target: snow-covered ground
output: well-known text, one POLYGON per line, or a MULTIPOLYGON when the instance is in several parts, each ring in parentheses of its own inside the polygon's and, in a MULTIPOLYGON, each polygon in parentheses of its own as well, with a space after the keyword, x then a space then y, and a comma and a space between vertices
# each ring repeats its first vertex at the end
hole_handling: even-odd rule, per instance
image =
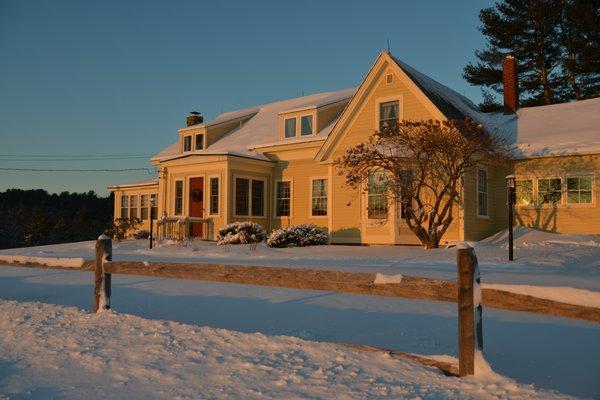
POLYGON ((388 399, 411 398, 443 399, 456 398, 505 399, 558 399, 566 396, 520 384, 487 370, 484 365, 476 377, 461 379, 445 376, 435 369, 384 354, 352 350, 338 345, 313 342, 287 336, 266 336, 260 333, 251 334, 165 321, 154 321, 130 315, 109 312, 93 315, 73 307, 56 306, 37 302, 0 301, 0 330, 4 333, 0 338, 0 390, 9 398, 79 398, 83 399, 108 398, 172 399, 201 398, 259 399, 266 398, 331 398, 388 399))
MULTIPOLYGON (((92 277, 90 272, 0 266, 0 298, 26 303, 1 302, 0 311, 2 317, 0 347, 0 394, 26 398, 26 388, 32 390, 32 398, 65 397, 88 398, 95 387, 98 393, 128 393, 144 398, 152 390, 156 397, 234 397, 334 397, 409 397, 436 398, 525 397, 529 390, 532 397, 549 398, 548 390, 584 397, 600 396, 600 326, 593 323, 539 315, 484 309, 484 355, 496 372, 515 381, 496 376, 460 383, 419 365, 378 354, 365 354, 330 344, 316 344, 311 341, 362 343, 426 355, 456 356, 456 304, 243 285, 116 275, 113 279, 113 312, 95 318, 71 307, 86 309, 91 305, 92 277), (70 337, 65 343, 49 338, 48 347, 19 344, 20 337, 29 330, 52 337, 70 337), (89 359, 97 372, 87 381, 76 358, 89 359), (188 337, 193 329, 207 349, 194 351, 198 343, 188 337), (145 343, 151 351, 132 351, 121 357, 117 348, 123 344, 123 351, 143 348, 145 343), (223 355, 216 354, 222 342, 214 338, 227 337, 231 345, 223 345, 223 355), (118 374, 121 370, 124 381, 108 379, 118 374), (94 345, 90 336, 96 334, 102 339, 94 345), (58 370, 39 372, 56 363, 58 370), (68 307, 64 308, 28 302, 41 302, 68 307), (148 342, 156 332, 158 343, 148 342), (145 371, 150 378, 140 377, 139 371, 145 371), (327 375, 339 365, 338 374, 327 375), (227 386, 232 392, 217 392, 227 386), (128 342, 130 336, 136 338, 136 343, 128 342), (185 325, 155 320, 176 321, 185 325), (34 324, 46 321, 42 328, 34 324), (301 361, 292 361, 298 353, 301 361)), ((211 243, 193 242, 187 246, 165 245, 150 251, 142 240, 115 243, 115 260, 164 260, 233 263, 371 271, 393 275, 398 273, 456 279, 455 249, 424 250, 412 247, 370 247, 328 246, 305 249, 271 249, 260 246, 255 252, 245 247, 218 247, 211 243)), ((501 237, 473 244, 480 260, 483 283, 546 286, 542 292, 553 291, 552 286, 600 291, 600 238, 591 236, 557 235, 528 231, 518 231, 515 263, 504 262, 506 249, 501 237)), ((93 257, 93 241, 61 245, 0 251, 0 254, 17 254, 39 257, 93 257)))

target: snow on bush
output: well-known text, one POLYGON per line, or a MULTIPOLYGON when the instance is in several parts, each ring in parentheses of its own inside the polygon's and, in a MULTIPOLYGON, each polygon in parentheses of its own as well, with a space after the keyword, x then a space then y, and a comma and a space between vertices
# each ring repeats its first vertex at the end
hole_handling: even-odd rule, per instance
POLYGON ((227 225, 220 229, 217 239, 217 245, 238 244, 251 244, 260 242, 265 240, 266 236, 266 233, 262 226, 253 222, 235 222, 227 225))
POLYGON ((300 224, 281 228, 274 230, 268 236, 266 243, 269 247, 301 247, 317 245, 324 245, 328 243, 328 235, 323 229, 313 224, 300 224))

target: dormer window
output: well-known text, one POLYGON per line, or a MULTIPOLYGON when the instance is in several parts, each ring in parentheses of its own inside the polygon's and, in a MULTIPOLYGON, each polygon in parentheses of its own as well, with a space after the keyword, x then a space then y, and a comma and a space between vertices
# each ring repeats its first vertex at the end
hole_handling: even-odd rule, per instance
POLYGON ((191 151, 192 137, 193 136, 184 136, 183 141, 183 150, 184 152, 188 152, 191 151))
POLYGON ((301 116, 301 135, 303 136, 308 135, 312 135, 313 133, 313 116, 311 115, 301 116))
POLYGON ((204 149, 204 135, 202 134, 196 134, 195 137, 195 150, 200 150, 204 149))
POLYGON ((285 138, 291 138, 296 136, 296 118, 288 118, 290 119, 285 119, 285 130, 284 135, 285 133, 285 138))

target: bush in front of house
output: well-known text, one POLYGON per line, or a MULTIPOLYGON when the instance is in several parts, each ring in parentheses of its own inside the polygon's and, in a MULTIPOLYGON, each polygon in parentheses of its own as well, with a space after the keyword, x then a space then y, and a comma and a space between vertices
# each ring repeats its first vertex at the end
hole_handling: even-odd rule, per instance
POLYGON ((238 244, 255 244, 264 241, 266 238, 266 232, 261 225, 253 222, 235 222, 227 225, 220 229, 217 239, 217 245, 238 244))
POLYGON ((266 244, 270 247, 276 247, 280 248, 289 247, 301 247, 319 245, 324 245, 328 243, 329 238, 324 229, 312 224, 301 224, 280 228, 272 231, 267 238, 266 244))
POLYGON ((135 233, 134 236, 135 239, 148 239, 150 236, 150 232, 147 230, 140 230, 135 233))
POLYGON ((109 223, 105 231, 108 236, 117 241, 122 241, 127 237, 127 233, 131 230, 135 229, 141 224, 141 220, 138 218, 117 218, 109 223))

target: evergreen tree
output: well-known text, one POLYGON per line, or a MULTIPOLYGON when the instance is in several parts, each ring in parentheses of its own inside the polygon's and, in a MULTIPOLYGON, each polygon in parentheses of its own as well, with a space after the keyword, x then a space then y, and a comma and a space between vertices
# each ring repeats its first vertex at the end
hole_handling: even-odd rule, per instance
POLYGON ((563 71, 562 75, 569 92, 562 96, 565 100, 569 100, 573 97, 578 100, 600 96, 600 0, 562 0, 561 5, 560 32, 560 40, 563 52, 563 71))
POLYGON ((481 22, 480 30, 487 39, 486 49, 475 52, 478 61, 467 65, 464 70, 464 78, 470 83, 488 90, 488 95, 481 106, 483 110, 489 111, 500 105, 490 102, 489 90, 502 94, 502 60, 507 53, 516 57, 519 64, 519 88, 521 96, 521 103, 526 106, 548 104, 598 96, 598 77, 600 72, 598 51, 599 41, 600 0, 501 0, 492 7, 481 10, 479 18, 481 22))

